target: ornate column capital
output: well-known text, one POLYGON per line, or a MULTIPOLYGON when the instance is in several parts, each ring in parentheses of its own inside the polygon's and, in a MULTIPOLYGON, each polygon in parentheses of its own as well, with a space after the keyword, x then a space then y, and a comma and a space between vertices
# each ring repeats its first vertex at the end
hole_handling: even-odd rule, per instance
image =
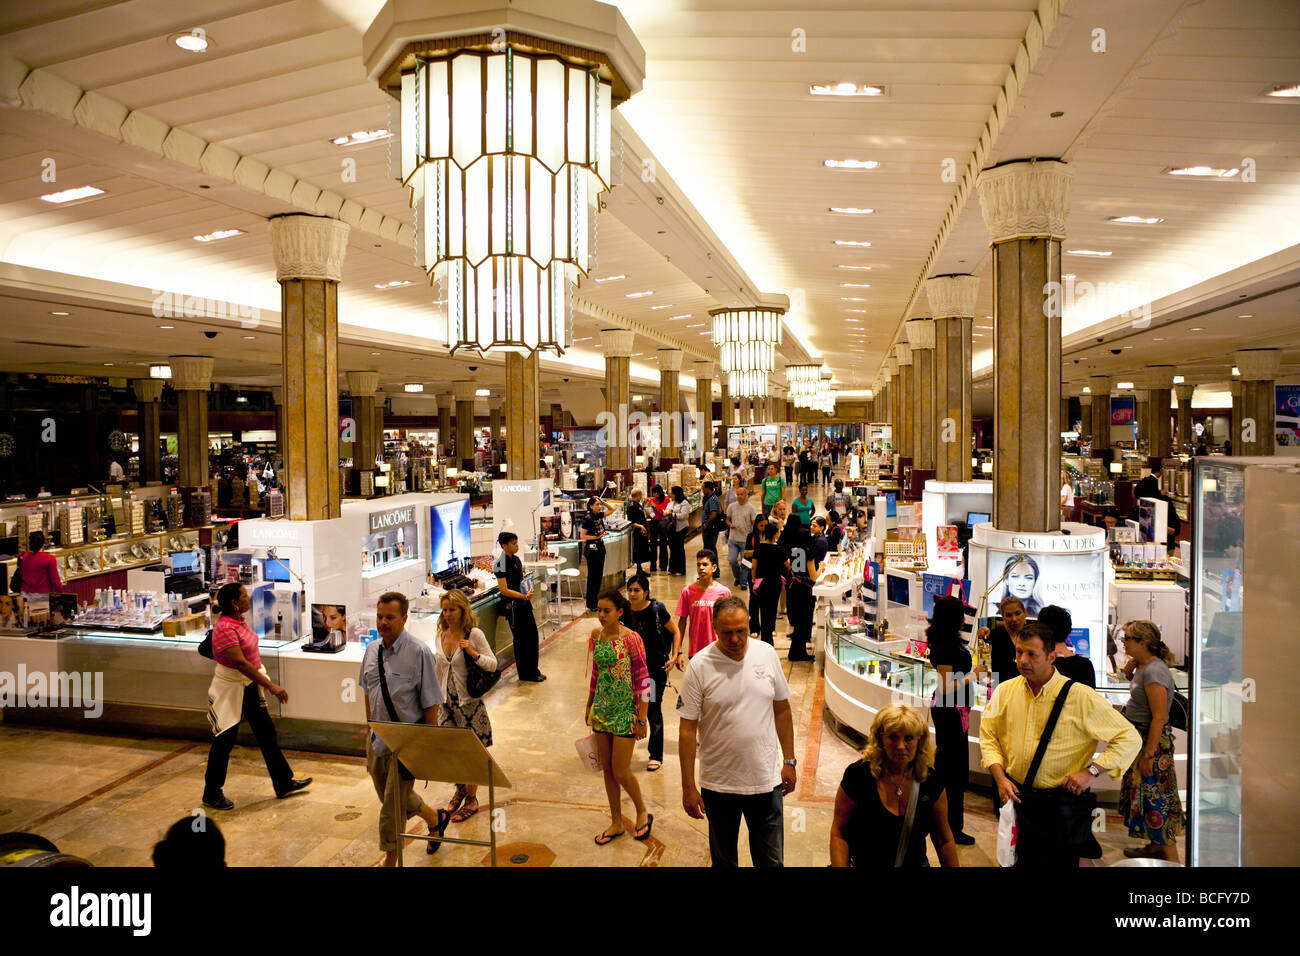
POLYGON ((350 227, 339 219, 301 214, 289 214, 269 219, 269 231, 273 255, 277 270, 277 280, 304 278, 340 281, 350 227))
POLYGON ((899 368, 913 365, 912 364, 911 346, 905 343, 899 343, 894 346, 895 357, 899 368))
POLYGON ((163 387, 163 380, 153 379, 135 379, 132 383, 136 401, 141 404, 160 401, 163 387))
POLYGON ((1239 370, 1241 381, 1265 381, 1275 379, 1280 367, 1281 351, 1277 349, 1247 349, 1233 352, 1233 361, 1239 370))
POLYGON ((694 376, 697 380, 702 379, 712 380, 716 377, 717 363, 710 360, 698 360, 693 363, 694 376))
POLYGON ((661 371, 680 372, 683 356, 682 350, 676 349, 664 349, 662 348, 658 350, 658 366, 661 371))
POLYGON ((1094 396, 1090 393, 1083 393, 1078 396, 1081 406, 1086 407, 1090 407, 1094 396))
POLYGON ((1113 386, 1113 381, 1111 377, 1107 376, 1090 376, 1089 381, 1093 396, 1101 395, 1108 396, 1113 386))
POLYGON ((1229 390, 1235 406, 1242 396, 1242 382, 1235 379, 1229 383, 1229 390))
POLYGON ((966 317, 973 317, 979 288, 979 277, 972 275, 945 275, 927 279, 924 284, 926 294, 934 320, 947 318, 966 317))
POLYGON ((1150 401, 1150 390, 1146 388, 1136 387, 1132 390, 1132 394, 1136 402, 1141 403, 1145 403, 1150 401))
POLYGON ((453 396, 456 402, 472 402, 476 400, 477 383, 473 381, 452 381, 453 396))
POLYGON ((346 375, 348 390, 349 394, 355 397, 370 397, 374 396, 378 388, 379 381, 377 372, 369 371, 348 371, 346 375))
POLYGON ((1075 175, 1072 167, 1058 160, 1029 160, 1004 164, 984 171, 979 176, 977 186, 981 209, 991 244, 1022 238, 1049 236, 1060 241, 1064 239, 1075 175))
POLYGON ((1144 378, 1146 386, 1151 389, 1172 389, 1176 370, 1173 365, 1154 365, 1147 367, 1144 378))
POLYGON ((196 390, 205 391, 210 389, 214 360, 211 356, 184 356, 174 355, 169 357, 169 363, 172 370, 172 379, 173 387, 178 390, 196 390))
POLYGON ((269 390, 272 396, 274 406, 281 406, 283 403, 283 386, 272 386, 269 390))
POLYGON ((911 319, 905 323, 905 330, 910 349, 935 349, 935 323, 931 318, 911 319))
POLYGON ((1179 406, 1183 406, 1186 403, 1190 403, 1193 398, 1195 390, 1197 386, 1194 384, 1180 384, 1173 387, 1179 406))
POLYGON ((635 333, 630 330, 613 328, 600 330, 601 351, 606 358, 627 358, 631 356, 634 345, 635 333))
POLYGON ((884 371, 887 379, 893 379, 898 373, 899 364, 895 355, 891 354, 884 359, 884 371))

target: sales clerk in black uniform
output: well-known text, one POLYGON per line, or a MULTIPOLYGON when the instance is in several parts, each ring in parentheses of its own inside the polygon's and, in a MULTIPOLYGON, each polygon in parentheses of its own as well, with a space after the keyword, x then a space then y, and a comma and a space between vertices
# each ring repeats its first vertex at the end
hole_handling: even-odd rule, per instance
POLYGON ((538 668, 539 638, 530 598, 523 590, 524 569, 517 555, 519 548, 518 536, 514 532, 504 531, 498 535, 498 543, 503 549, 493 565, 504 610, 511 628, 518 679, 523 682, 539 682, 547 680, 538 668))
POLYGON ((602 540, 607 533, 604 524, 605 517, 614 513, 615 508, 596 496, 588 497, 587 508, 580 520, 580 536, 582 555, 587 562, 588 570, 586 589, 586 603, 588 612, 596 613, 597 598, 601 590, 601 584, 605 559, 605 546, 602 540))

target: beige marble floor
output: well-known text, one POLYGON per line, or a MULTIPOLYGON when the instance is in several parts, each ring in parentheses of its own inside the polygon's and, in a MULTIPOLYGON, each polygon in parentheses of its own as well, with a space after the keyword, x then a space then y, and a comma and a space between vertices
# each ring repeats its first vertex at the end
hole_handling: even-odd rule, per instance
MULTIPOLYGON (((699 866, 708 864, 706 823, 688 818, 681 806, 674 690, 666 693, 665 763, 660 772, 647 773, 645 744, 638 745, 632 762, 655 822, 651 839, 642 844, 625 836, 602 848, 592 841, 609 823, 601 774, 581 769, 572 742, 587 733, 583 723, 585 642, 595 618, 580 618, 547 636, 540 663, 549 680, 540 684, 519 684, 512 669, 486 698, 494 730, 494 756, 512 777, 514 788, 498 791, 497 837, 504 865, 512 855, 528 857, 524 865, 591 866, 699 866)), ((43 834, 65 851, 104 866, 149 865, 152 846, 178 818, 199 813, 207 746, 193 742, 78 733, 0 724, 0 832, 24 830, 43 834)), ((286 800, 275 799, 257 749, 236 747, 225 792, 237 805, 233 811, 212 814, 226 837, 228 863, 243 866, 373 866, 380 860, 376 835, 378 803, 361 758, 289 752, 295 774, 315 778, 310 790, 286 800)), ((821 720, 821 681, 812 664, 786 664, 795 719, 800 785, 786 803, 785 863, 794 866, 824 866, 828 861, 828 834, 835 791, 843 770, 858 754, 821 720)), ((959 851, 964 866, 992 866, 997 831, 987 795, 973 788, 967 795, 967 830, 978 842, 959 851)), ((411 841, 403 855, 410 866, 483 865, 484 848, 448 845, 429 857, 422 842, 411 841)), ((1101 838, 1107 863, 1117 861, 1130 841, 1112 812, 1101 838)), ((486 841, 491 823, 486 808, 465 824, 453 824, 446 835, 486 841)), ((653 594, 673 607, 685 579, 658 573, 652 581, 653 594)), ((452 788, 430 783, 420 791, 431 804, 443 803, 452 788)), ((634 808, 625 798, 623 811, 629 832, 634 808)), ((781 630, 776 643, 782 659, 788 646, 781 630)), ((749 862, 742 828, 741 862, 749 862)))

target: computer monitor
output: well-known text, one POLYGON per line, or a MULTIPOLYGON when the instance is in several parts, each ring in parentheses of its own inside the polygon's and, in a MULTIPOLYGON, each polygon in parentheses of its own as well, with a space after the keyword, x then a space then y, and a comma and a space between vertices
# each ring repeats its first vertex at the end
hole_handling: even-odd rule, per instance
POLYGON ((887 599, 889 603, 910 606, 910 582, 908 578, 890 573, 887 577, 887 599))
POLYGON ((198 573, 201 567, 200 556, 194 551, 177 551, 170 555, 173 574, 198 573))
POLYGON ((263 580, 269 582, 291 582, 288 559, 277 558, 275 559, 264 559, 263 564, 263 580))
POLYGON ((966 518, 966 526, 972 531, 977 524, 990 522, 992 516, 988 513, 972 512, 968 512, 966 518))

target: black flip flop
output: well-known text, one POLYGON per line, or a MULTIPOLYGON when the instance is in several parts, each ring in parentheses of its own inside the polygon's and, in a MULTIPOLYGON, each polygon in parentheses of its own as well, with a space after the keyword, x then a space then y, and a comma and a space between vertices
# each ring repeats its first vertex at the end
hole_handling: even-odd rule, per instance
MULTIPOLYGON (((451 818, 451 814, 443 808, 438 808, 437 813, 438 823, 436 829, 438 837, 442 837, 444 835, 451 818)), ((426 853, 430 855, 437 853, 442 844, 441 840, 431 840, 427 841, 426 849, 426 853)))
POLYGON ((654 820, 653 814, 647 814, 647 822, 645 825, 645 832, 639 835, 634 833, 634 839, 638 841, 643 841, 649 838, 652 828, 654 820))
POLYGON ((612 835, 608 835, 602 831, 602 833, 596 836, 594 842, 599 846, 603 846, 607 845, 614 840, 624 835, 626 831, 620 831, 617 833, 612 835))

